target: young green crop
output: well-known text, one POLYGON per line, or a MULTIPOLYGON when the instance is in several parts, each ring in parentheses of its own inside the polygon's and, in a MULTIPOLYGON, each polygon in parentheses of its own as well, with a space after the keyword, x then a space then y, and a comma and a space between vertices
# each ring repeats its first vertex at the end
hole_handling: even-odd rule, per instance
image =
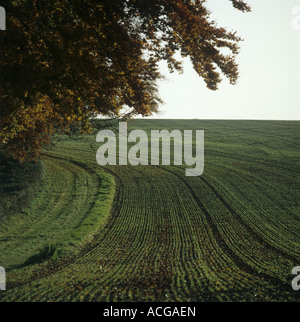
POLYGON ((203 175, 198 177, 185 177, 185 166, 109 166, 102 168, 96 163, 95 152, 98 146, 93 136, 88 136, 79 141, 61 141, 51 150, 43 152, 43 161, 47 171, 36 197, 28 207, 14 216, 1 228, 0 265, 7 268, 7 291, 1 295, 1 301, 298 301, 297 293, 291 287, 291 268, 298 265, 300 256, 299 231, 299 212, 296 187, 300 184, 296 166, 299 161, 299 122, 167 120, 135 120, 129 122, 129 129, 142 129, 148 133, 153 129, 200 129, 205 131, 205 167, 203 175), (26 260, 37 253, 48 241, 54 245, 57 241, 64 251, 59 258, 52 258, 50 254, 44 261, 23 265, 26 260))

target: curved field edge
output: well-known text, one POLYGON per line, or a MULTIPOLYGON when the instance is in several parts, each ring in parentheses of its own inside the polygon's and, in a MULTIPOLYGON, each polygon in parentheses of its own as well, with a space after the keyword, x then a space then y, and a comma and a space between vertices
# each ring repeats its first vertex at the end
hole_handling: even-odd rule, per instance
POLYGON ((53 259, 50 253, 43 259, 45 249, 58 249, 61 257, 70 258, 90 241, 106 222, 110 214, 114 199, 116 184, 113 176, 99 167, 94 168, 77 161, 68 160, 44 154, 42 158, 45 165, 45 175, 37 190, 35 197, 28 207, 10 217, 0 228, 0 265, 4 267, 8 274, 7 283, 15 284, 32 278, 33 270, 41 270, 47 266, 49 260, 53 259))
MULTIPOLYGON (((110 213, 114 199, 116 186, 114 178, 112 175, 102 170, 98 170, 94 171, 99 181, 99 189, 96 195, 92 206, 89 211, 86 215, 72 232, 70 241, 71 243, 82 242, 86 239, 90 239, 93 234, 105 224, 110 213)), ((76 164, 78 164, 83 167, 89 171, 92 171, 92 169, 81 163, 73 161, 76 164)))

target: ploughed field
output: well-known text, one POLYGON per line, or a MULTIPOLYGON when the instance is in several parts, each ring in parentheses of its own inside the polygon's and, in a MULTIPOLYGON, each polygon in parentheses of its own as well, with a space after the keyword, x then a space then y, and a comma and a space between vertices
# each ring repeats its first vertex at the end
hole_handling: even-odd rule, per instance
POLYGON ((31 203, 20 211, 2 221, 0 225, 0 265, 6 269, 6 291, 0 291, 0 301, 299 301, 299 293, 291 288, 293 266, 300 266, 299 160, 300 122, 276 121, 159 120, 134 120, 129 122, 128 130, 141 129, 150 135, 150 130, 204 130, 205 154, 203 175, 196 177, 185 176, 186 165, 168 165, 131 166, 109 165, 102 167, 96 162, 96 151, 101 144, 96 142, 96 136, 87 136, 78 141, 62 140, 52 149, 44 151, 42 157, 45 173, 31 203))

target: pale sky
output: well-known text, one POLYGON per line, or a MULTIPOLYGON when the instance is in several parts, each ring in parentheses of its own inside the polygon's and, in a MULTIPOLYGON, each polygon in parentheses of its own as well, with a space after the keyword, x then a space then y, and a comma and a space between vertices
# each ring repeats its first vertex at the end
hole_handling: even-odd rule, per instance
POLYGON ((204 82, 193 69, 188 60, 185 64, 185 72, 181 75, 177 73, 169 74, 167 68, 162 67, 162 73, 167 77, 167 81, 159 81, 160 98, 166 103, 160 107, 161 114, 153 116, 157 118, 173 118, 228 119, 254 119, 277 120, 300 120, 300 18, 298 19, 299 31, 294 26, 297 15, 293 15, 293 8, 300 6, 300 0, 247 0, 252 7, 252 13, 242 13, 232 7, 230 1, 222 0, 207 0, 212 13, 212 17, 218 25, 238 32, 238 35, 244 39, 240 44, 241 50, 237 58, 239 66, 240 76, 237 85, 230 85, 226 78, 222 83, 217 91, 212 91, 207 88, 204 82))

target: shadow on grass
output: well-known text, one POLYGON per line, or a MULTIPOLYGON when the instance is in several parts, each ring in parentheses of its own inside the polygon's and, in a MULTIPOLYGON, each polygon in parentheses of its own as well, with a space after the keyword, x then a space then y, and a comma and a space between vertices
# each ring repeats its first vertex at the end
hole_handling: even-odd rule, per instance
POLYGON ((9 271, 15 269, 17 269, 32 265, 41 263, 50 260, 55 260, 59 258, 61 256, 62 252, 62 248, 60 244, 50 244, 50 243, 45 245, 40 249, 38 253, 33 255, 26 260, 23 264, 13 266, 6 270, 9 271))

